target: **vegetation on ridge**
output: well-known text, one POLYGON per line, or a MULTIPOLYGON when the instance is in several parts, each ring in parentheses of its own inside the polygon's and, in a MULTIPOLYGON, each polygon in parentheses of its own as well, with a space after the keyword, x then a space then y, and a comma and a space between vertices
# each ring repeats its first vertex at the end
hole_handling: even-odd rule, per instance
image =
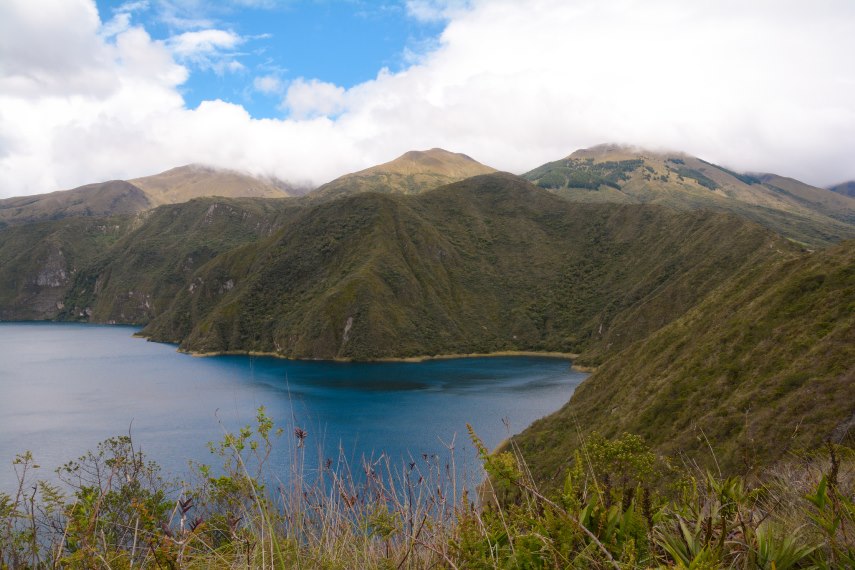
POLYGON ((474 178, 415 197, 363 194, 304 209, 276 234, 212 260, 192 275, 197 287, 183 287, 168 310, 158 315, 142 332, 154 340, 180 341, 183 349, 202 352, 246 351, 267 352, 293 357, 364 359, 513 350, 580 352, 602 345, 623 346, 679 316, 733 272, 790 245, 756 226, 731 217, 705 213, 679 214, 655 207, 570 204, 511 175, 496 174, 474 178), (223 285, 231 280, 235 286, 226 292, 223 285))

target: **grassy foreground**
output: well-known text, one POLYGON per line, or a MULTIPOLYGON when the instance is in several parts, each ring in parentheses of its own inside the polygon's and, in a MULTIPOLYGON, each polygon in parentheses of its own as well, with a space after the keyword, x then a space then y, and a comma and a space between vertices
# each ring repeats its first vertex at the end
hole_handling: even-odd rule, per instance
POLYGON ((195 464, 185 482, 166 480, 155 463, 147 461, 128 436, 110 439, 85 456, 57 470, 63 486, 33 479, 33 455, 23 454, 14 461, 20 484, 15 494, 0 494, 0 568, 624 568, 842 568, 855 566, 855 454, 851 448, 829 445, 815 452, 790 457, 749 480, 706 472, 652 453, 640 437, 626 434, 611 441, 593 434, 576 450, 562 488, 543 495, 535 486, 517 449, 491 455, 474 433, 469 433, 490 476, 475 498, 458 486, 453 446, 447 459, 427 456, 398 466, 385 459, 365 462, 352 470, 343 458, 311 471, 303 464, 310 436, 298 427, 287 440, 295 453, 284 484, 266 463, 273 445, 281 434, 261 408, 256 422, 210 446, 222 463, 221 471, 195 464))

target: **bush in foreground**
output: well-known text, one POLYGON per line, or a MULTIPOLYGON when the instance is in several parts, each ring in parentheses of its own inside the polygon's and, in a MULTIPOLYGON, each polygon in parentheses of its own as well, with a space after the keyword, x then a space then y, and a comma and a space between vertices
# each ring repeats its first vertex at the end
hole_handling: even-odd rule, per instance
POLYGON ((470 433, 489 476, 474 495, 458 479, 452 445, 447 461, 427 455, 396 467, 387 457, 363 461, 355 475, 343 457, 309 470, 304 465, 308 433, 295 428, 291 468, 285 485, 274 477, 267 462, 275 440, 282 434, 260 408, 256 425, 228 434, 210 448, 223 461, 221 470, 194 464, 188 481, 176 482, 163 477, 157 464, 147 461, 128 436, 109 439, 87 455, 57 470, 62 483, 33 482, 34 459, 28 452, 15 459, 20 484, 14 495, 0 494, 0 565, 13 568, 616 568, 855 568, 855 512, 852 449, 832 445, 770 468, 757 481, 712 474, 654 456, 637 435, 608 440, 594 435, 576 452, 562 490, 544 496, 536 487, 517 449, 491 455, 474 433, 470 433))

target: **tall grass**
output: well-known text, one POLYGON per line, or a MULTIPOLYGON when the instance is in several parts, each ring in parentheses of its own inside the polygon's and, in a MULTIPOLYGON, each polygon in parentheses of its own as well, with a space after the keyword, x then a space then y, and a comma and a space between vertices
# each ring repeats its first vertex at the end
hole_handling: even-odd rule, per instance
POLYGON ((0 566, 14 568, 658 568, 855 568, 854 451, 834 445, 784 461, 753 479, 715 475, 653 455, 638 436, 626 435, 613 441, 592 435, 571 459, 561 490, 541 492, 516 448, 494 455, 470 432, 488 476, 474 494, 461 480, 451 444, 446 458, 423 456, 398 464, 385 455, 350 465, 345 453, 307 469, 306 454, 311 436, 298 427, 288 433, 277 429, 261 408, 255 424, 227 434, 210 448, 222 464, 216 469, 195 463, 183 482, 162 477, 159 466, 147 460, 128 435, 107 440, 94 451, 58 469, 61 485, 33 479, 33 455, 25 453, 14 460, 19 486, 12 494, 0 494, 0 566), (280 437, 293 447, 288 475, 278 479, 268 460, 280 437))

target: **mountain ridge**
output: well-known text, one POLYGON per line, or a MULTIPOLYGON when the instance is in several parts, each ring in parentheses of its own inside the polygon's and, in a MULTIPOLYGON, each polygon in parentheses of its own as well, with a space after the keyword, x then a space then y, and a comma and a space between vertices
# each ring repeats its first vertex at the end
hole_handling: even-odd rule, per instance
POLYGON ((265 178, 254 176, 234 170, 217 168, 200 164, 188 164, 153 175, 132 179, 128 181, 142 189, 156 205, 181 203, 191 199, 209 196, 219 196, 227 198, 244 198, 248 197, 271 198, 291 197, 303 193, 302 189, 274 178, 265 178))
POLYGON ((855 181, 849 181, 834 185, 828 188, 830 190, 837 193, 851 198, 855 198, 855 181))
POLYGON ((855 237, 855 200, 778 175, 738 173, 680 152, 657 152, 621 145, 600 145, 586 149, 581 149, 560 160, 544 164, 524 174, 524 178, 569 200, 587 202, 633 203, 657 203, 684 210, 703 209, 734 213, 753 220, 795 240, 816 247, 855 237))
POLYGON ((127 180, 116 180, 90 184, 67 190, 0 200, 0 227, 42 221, 74 217, 103 217, 139 214, 161 205, 179 203, 204 196, 278 198, 283 198, 304 193, 305 189, 274 179, 259 178, 233 170, 222 169, 196 164, 192 164, 174 168, 154 175, 127 180))
POLYGON ((714 235, 744 236, 747 244, 777 238, 733 217, 715 214, 677 214, 654 206, 610 207, 570 204, 511 175, 500 173, 473 178, 413 197, 373 194, 361 194, 304 209, 275 235, 210 262, 193 279, 199 285, 182 289, 170 310, 154 319, 142 333, 155 340, 180 341, 182 349, 195 352, 251 351, 276 352, 288 357, 367 359, 510 350, 574 351, 600 340, 589 338, 597 328, 610 344, 621 345, 625 339, 611 334, 612 313, 634 308, 631 328, 657 327, 693 303, 695 297, 722 278, 722 267, 737 264, 747 245, 734 243, 724 252, 714 235), (665 290, 671 297, 667 311, 651 313, 639 302, 652 292, 665 290), (696 242, 690 252, 670 249, 676 238, 665 230, 696 242), (603 296, 609 293, 626 298, 604 313, 603 296), (668 261, 627 253, 643 246, 668 261), (547 283, 573 294, 560 299, 547 283), (600 245, 590 243, 590 231, 600 234, 600 245), (647 232, 635 244, 631 236, 638 231, 647 232), (528 305, 528 309, 515 315, 506 312, 528 305), (561 341, 557 331, 574 336, 561 341), (507 288, 513 297, 500 302, 507 288), (626 268, 616 267, 617 259, 625 260, 626 268), (523 270, 534 262, 539 269, 523 270), (699 255, 709 258, 698 264, 699 255))

